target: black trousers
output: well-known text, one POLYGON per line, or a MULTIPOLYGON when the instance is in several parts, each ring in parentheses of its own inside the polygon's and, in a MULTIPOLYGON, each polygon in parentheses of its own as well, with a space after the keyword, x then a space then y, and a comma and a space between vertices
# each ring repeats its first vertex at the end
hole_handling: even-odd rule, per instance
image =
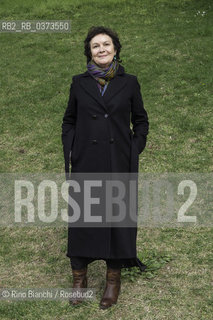
MULTIPOLYGON (((77 270, 85 268, 90 263, 96 260, 98 260, 97 259, 86 257, 72 257, 71 259, 70 257, 70 261, 72 269, 77 270)), ((120 259, 101 259, 103 260, 107 261, 106 262, 107 267, 115 269, 118 269, 122 267, 122 263, 120 259)))

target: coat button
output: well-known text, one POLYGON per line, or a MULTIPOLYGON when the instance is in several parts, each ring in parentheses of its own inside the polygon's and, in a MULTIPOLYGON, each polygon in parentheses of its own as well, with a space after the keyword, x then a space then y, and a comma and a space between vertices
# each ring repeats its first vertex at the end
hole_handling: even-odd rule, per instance
POLYGON ((107 114, 105 114, 104 117, 106 118, 110 115, 107 114))
POLYGON ((110 143, 114 143, 114 139, 112 137, 110 140, 110 143))
POLYGON ((93 140, 92 141, 93 144, 97 144, 97 140, 95 139, 93 140))
POLYGON ((97 115, 93 114, 92 117, 94 119, 98 118, 97 117, 97 115))

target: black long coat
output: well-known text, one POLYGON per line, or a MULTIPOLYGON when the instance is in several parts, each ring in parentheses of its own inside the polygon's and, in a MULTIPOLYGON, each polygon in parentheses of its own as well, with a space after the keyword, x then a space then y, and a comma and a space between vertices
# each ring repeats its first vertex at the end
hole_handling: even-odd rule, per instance
MULTIPOLYGON (((103 96, 101 95, 95 79, 87 72, 74 76, 70 89, 68 105, 64 115, 62 126, 62 136, 65 164, 65 172, 69 178, 70 153, 71 155, 71 177, 73 173, 115 173, 138 172, 139 155, 145 147, 149 124, 147 114, 144 108, 139 84, 136 76, 125 73, 124 69, 120 64, 116 75, 110 82, 103 96), (133 126, 131 131, 130 126, 131 121, 133 126)), ((76 256, 89 257, 96 259, 107 259, 111 258, 130 259, 132 265, 138 265, 139 261, 136 252, 136 243, 137 227, 133 228, 69 228, 68 233, 68 257, 76 256)))

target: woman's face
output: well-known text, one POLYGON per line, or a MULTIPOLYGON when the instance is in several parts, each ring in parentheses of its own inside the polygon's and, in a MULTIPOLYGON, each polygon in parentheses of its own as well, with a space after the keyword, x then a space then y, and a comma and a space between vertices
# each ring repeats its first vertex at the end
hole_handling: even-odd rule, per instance
POLYGON ((90 48, 93 61, 98 65, 103 68, 105 68, 109 66, 112 61, 114 56, 116 53, 113 43, 112 38, 106 34, 99 34, 97 35, 91 39, 90 44, 90 48))

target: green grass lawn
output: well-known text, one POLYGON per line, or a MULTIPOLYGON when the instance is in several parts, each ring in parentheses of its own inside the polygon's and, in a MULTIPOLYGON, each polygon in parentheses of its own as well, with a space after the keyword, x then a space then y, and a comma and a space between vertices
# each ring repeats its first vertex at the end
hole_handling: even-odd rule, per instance
MULTIPOLYGON (((15 0, 6 2, 2 0, 0 4, 0 20, 71 20, 71 33, 0 34, 0 110, 1 114, 0 123, 1 140, 0 145, 0 172, 18 173, 22 172, 37 173, 48 172, 63 173, 64 163, 61 140, 61 128, 62 118, 67 104, 70 84, 73 75, 86 71, 86 58, 83 54, 83 42, 89 28, 93 25, 105 25, 117 30, 122 44, 121 56, 126 72, 137 75, 141 88, 145 107, 149 115, 150 129, 146 148, 140 157, 140 172, 161 173, 165 172, 184 173, 194 172, 205 173, 212 172, 212 111, 213 99, 211 94, 212 84, 212 52, 213 6, 211 0, 111 0, 107 1, 53 0, 39 1, 15 0)), ((212 228, 139 228, 138 233, 138 248, 139 256, 148 266, 148 271, 139 275, 136 269, 122 271, 122 288, 117 305, 105 311, 99 309, 98 305, 105 285, 105 267, 103 261, 97 261, 89 265, 89 287, 97 289, 97 299, 93 302, 86 302, 73 309, 66 301, 32 301, 0 302, 0 319, 7 319, 134 319, 153 320, 164 319, 169 320, 184 319, 211 320, 213 311, 212 298, 212 228)), ((67 234, 66 228, 1 228, 0 263, 0 287, 29 288, 70 288, 72 280, 69 260, 66 256, 67 234)))

